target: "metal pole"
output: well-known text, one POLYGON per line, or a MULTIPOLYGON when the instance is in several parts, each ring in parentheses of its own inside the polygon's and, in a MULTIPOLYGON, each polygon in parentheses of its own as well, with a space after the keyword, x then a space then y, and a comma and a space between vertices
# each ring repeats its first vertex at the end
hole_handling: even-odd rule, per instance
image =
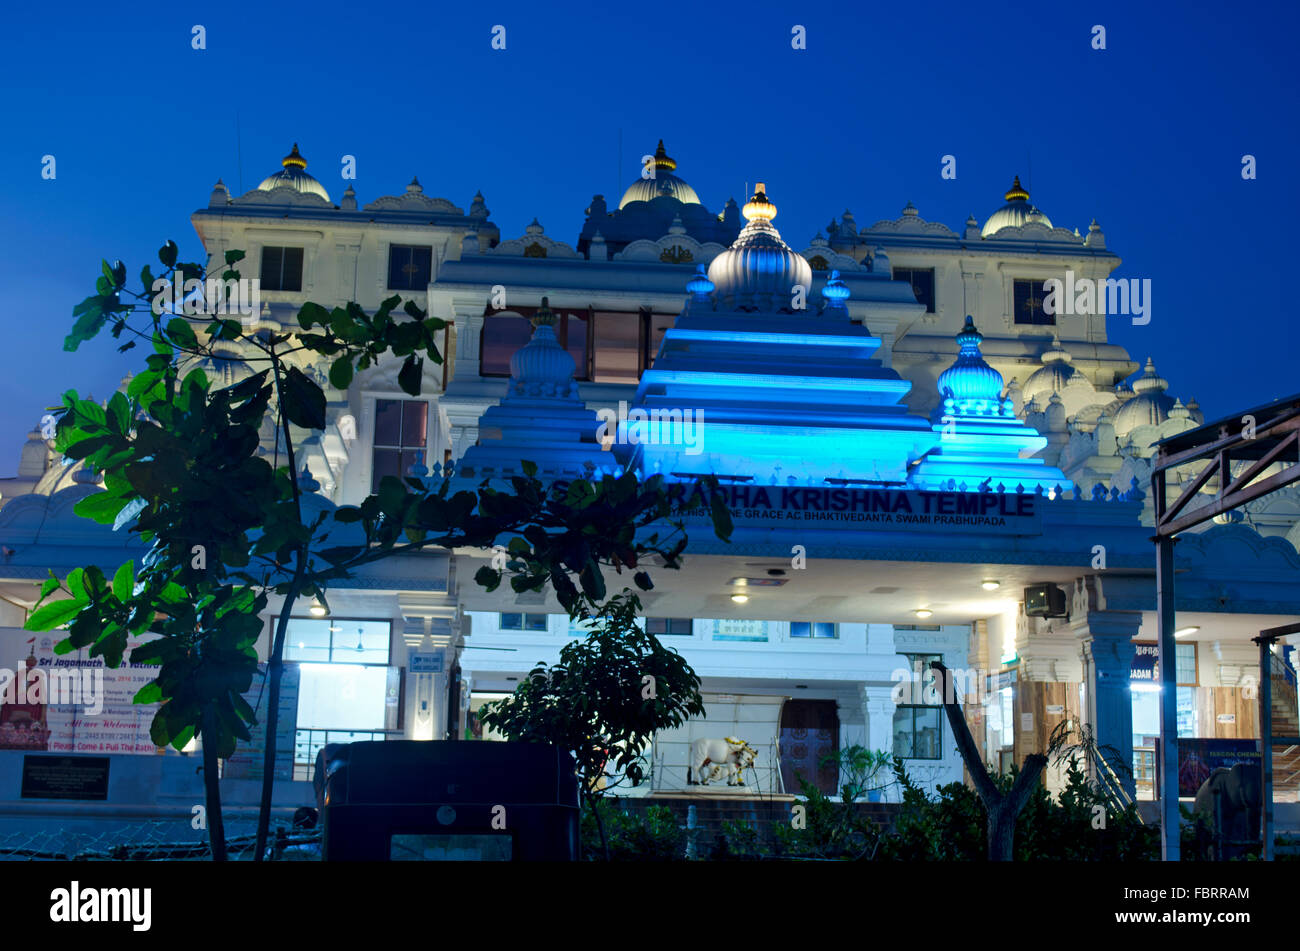
POLYGON ((1161 687, 1160 704, 1160 767, 1162 860, 1175 862, 1180 860, 1180 830, 1178 756, 1175 618, 1173 538, 1161 535, 1156 539, 1157 585, 1157 620, 1159 632, 1158 660, 1161 687))
POLYGON ((1260 683, 1258 699, 1259 706, 1262 784, 1262 857, 1264 861, 1273 861, 1273 777, 1272 754, 1271 691, 1271 639, 1262 636, 1259 640, 1260 654, 1260 683))

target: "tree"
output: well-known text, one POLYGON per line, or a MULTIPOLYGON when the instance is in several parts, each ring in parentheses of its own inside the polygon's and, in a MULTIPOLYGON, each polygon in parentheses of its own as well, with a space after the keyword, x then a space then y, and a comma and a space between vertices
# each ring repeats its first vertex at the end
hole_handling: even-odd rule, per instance
POLYGON ((550 743, 574 755, 583 803, 596 823, 605 860, 611 858, 600 806, 606 792, 624 782, 637 786, 645 776, 640 761, 655 732, 681 726, 688 717, 703 715, 704 707, 699 691, 700 680, 680 653, 665 647, 636 621, 642 603, 634 592, 626 588, 593 613, 581 609, 580 618, 595 626, 586 638, 565 644, 556 665, 538 664, 509 697, 485 705, 479 712, 480 721, 514 741, 550 743))
POLYGON ((959 752, 975 786, 975 790, 986 809, 988 818, 987 827, 988 857, 990 861, 1011 861, 1014 856, 1014 840, 1017 817, 1034 791, 1040 775, 1047 763, 1047 757, 1039 752, 1028 755, 1010 789, 1004 792, 990 777, 955 696, 954 678, 940 661, 932 661, 931 666, 938 676, 944 709, 959 752))
POLYGON ((124 352, 145 341, 152 349, 144 369, 103 406, 68 391, 59 410, 55 449, 101 475, 105 489, 79 501, 76 513, 137 534, 147 549, 138 572, 131 560, 117 568, 110 583, 98 565, 46 580, 27 629, 48 630, 68 624, 68 638, 55 647, 59 654, 85 647, 111 667, 121 664, 129 636, 159 635, 131 652, 132 662, 160 664, 159 677, 136 694, 136 702, 162 702, 150 729, 153 742, 178 748, 201 736, 212 857, 226 858, 216 763, 250 738, 256 714, 243 698, 258 670, 257 642, 270 591, 282 596, 267 666, 268 702, 264 772, 255 859, 265 856, 272 797, 276 723, 286 634, 294 606, 302 598, 326 600, 328 587, 364 564, 426 547, 487 548, 508 539, 509 560, 504 570, 483 568, 475 578, 491 590, 509 573, 514 590, 540 590, 549 582, 569 614, 598 613, 605 598, 604 567, 633 570, 638 588, 653 587, 640 562, 653 553, 666 568, 677 569, 686 544, 684 517, 707 508, 720 538, 730 535, 730 519, 714 479, 688 485, 640 478, 634 472, 543 484, 530 463, 505 492, 486 484, 453 492, 452 479, 384 478, 373 496, 307 520, 302 503, 310 475, 299 472, 296 448, 304 437, 327 426, 325 384, 344 391, 359 371, 400 358, 399 384, 409 395, 419 395, 425 360, 442 363, 434 338, 446 325, 411 302, 390 296, 372 315, 354 302, 330 310, 309 301, 298 310, 296 328, 226 316, 227 295, 195 304, 195 292, 230 291, 243 251, 227 251, 220 280, 199 264, 178 262, 179 248, 169 240, 159 252, 162 274, 142 268, 140 292, 128 290, 125 264, 103 262, 95 293, 78 304, 64 350, 75 350, 108 326, 124 352), (216 387, 206 368, 236 365, 238 380, 216 387), (171 285, 183 288, 188 298, 180 310, 166 303, 171 285), (328 376, 315 366, 328 360, 328 376))

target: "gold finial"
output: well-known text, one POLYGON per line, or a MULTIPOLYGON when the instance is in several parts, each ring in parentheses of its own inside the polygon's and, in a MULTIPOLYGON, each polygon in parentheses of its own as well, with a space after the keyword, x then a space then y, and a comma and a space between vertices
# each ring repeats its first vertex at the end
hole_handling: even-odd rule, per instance
POLYGON ((675 160, 668 156, 662 139, 659 139, 654 158, 654 165, 656 169, 660 169, 671 171, 675 170, 677 166, 675 160))
POLYGON ((757 219, 769 221, 776 216, 777 208, 766 196, 764 183, 758 182, 755 187, 755 192, 741 211, 748 222, 757 219))
POLYGON ((545 295, 541 300, 541 305, 531 318, 531 322, 534 328, 542 326, 553 326, 558 322, 558 317, 549 307, 549 298, 545 295))
POLYGON ((1019 200, 1028 201, 1029 195, 1023 188, 1017 175, 1010 190, 1005 193, 1004 200, 1008 201, 1019 200))
POLYGON ((282 160, 282 165, 285 169, 292 167, 301 169, 305 169, 307 165, 306 161, 299 152, 298 144, 294 143, 291 153, 282 160))

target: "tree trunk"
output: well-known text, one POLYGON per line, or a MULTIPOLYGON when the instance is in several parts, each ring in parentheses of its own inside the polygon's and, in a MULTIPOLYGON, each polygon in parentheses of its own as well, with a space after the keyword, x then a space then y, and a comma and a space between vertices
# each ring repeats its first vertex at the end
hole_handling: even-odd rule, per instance
POLYGON ((218 714, 215 705, 207 704, 201 715, 201 733, 206 810, 205 818, 213 861, 224 862, 228 860, 221 804, 218 769, 218 752, 217 733, 218 714))
MULTIPOLYGON (((268 707, 266 717, 266 737, 264 751, 263 773, 256 838, 255 861, 262 861, 266 850, 273 799, 274 774, 280 693, 283 670, 283 653, 289 619, 295 599, 298 578, 295 578, 295 588, 286 598, 279 617, 268 666, 268 707)), ((299 577, 306 560, 300 556, 298 573, 299 577)))
POLYGON ((606 862, 610 862, 610 856, 607 838, 599 808, 599 804, 600 800, 592 796, 589 791, 584 790, 583 794, 594 817, 597 827, 602 849, 603 857, 606 862))
POLYGON ((931 666, 938 674, 943 706, 958 749, 987 813, 988 829, 988 857, 990 861, 1012 861, 1014 857, 1014 835, 1017 817, 1027 801, 1047 762, 1046 756, 1036 753, 1028 756, 1010 791, 1004 796, 990 778, 955 695, 952 676, 941 662, 932 662, 931 666))

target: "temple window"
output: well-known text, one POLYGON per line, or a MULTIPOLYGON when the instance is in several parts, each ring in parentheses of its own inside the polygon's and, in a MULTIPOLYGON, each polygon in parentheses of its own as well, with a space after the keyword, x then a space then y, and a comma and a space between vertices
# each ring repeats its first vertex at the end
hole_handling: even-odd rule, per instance
POLYGON ((838 638, 838 625, 832 622, 810 621, 795 621, 790 623, 790 637, 795 638, 822 638, 831 639, 838 638))
POLYGON ((1013 292, 1013 319, 1015 324, 1028 325, 1056 325, 1055 315, 1047 313, 1043 308, 1047 293, 1042 280, 1015 280, 1013 292))
POLYGON ((893 279, 897 281, 904 281, 908 282, 918 303, 924 304, 927 313, 936 313, 935 290, 935 276, 933 268, 923 269, 893 267, 893 279))
POLYGON ((929 666, 931 662, 943 660, 940 654, 901 654, 911 678, 902 684, 908 688, 905 698, 911 702, 897 704, 893 725, 893 753, 906 759, 942 759, 942 699, 929 666))
POLYGON ((304 249, 300 247, 267 246, 262 248, 260 278, 261 290, 286 291, 301 291, 303 269, 304 249))
POLYGON ((389 250, 388 279, 387 288, 395 290, 425 291, 431 279, 432 247, 392 245, 389 250))
POLYGON ((428 402, 419 400, 378 399, 376 403, 372 468, 372 492, 377 491, 383 476, 391 476, 401 480, 418 461, 428 464, 424 457, 428 443, 428 402))
POLYGON ((548 630, 547 614, 521 613, 499 613, 499 629, 514 631, 537 631, 544 632, 548 630))
POLYGON ((646 618, 646 629, 648 633, 658 636, 690 636, 693 632, 693 620, 689 618, 646 618))

